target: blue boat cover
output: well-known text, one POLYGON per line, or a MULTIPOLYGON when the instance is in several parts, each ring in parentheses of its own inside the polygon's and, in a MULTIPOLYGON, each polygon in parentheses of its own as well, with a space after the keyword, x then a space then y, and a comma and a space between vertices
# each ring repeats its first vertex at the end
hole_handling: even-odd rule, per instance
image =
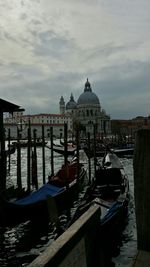
POLYGON ((102 224, 109 220, 111 220, 111 219, 120 209, 123 205, 123 203, 122 203, 115 201, 117 202, 114 202, 106 214, 101 220, 101 222, 102 224))
POLYGON ((15 200, 15 204, 23 205, 27 205, 35 203, 39 201, 44 200, 49 196, 55 197, 53 196, 55 196, 62 191, 66 190, 65 189, 63 186, 63 188, 57 187, 53 185, 47 184, 44 185, 39 189, 35 191, 28 196, 24 198, 20 199, 16 201, 15 200))

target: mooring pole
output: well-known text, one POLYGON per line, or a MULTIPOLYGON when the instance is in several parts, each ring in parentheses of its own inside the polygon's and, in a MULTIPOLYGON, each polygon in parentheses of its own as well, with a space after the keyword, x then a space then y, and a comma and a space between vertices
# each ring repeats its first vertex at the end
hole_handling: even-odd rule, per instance
POLYGON ((91 165, 90 152, 90 134, 88 131, 88 148, 89 154, 88 158, 89 168, 89 184, 91 184, 91 165))
POLYGON ((65 174, 66 188, 68 189, 69 188, 68 179, 68 164, 67 160, 68 162, 68 158, 67 149, 68 149, 67 144, 68 146, 67 141, 67 135, 68 137, 67 132, 68 126, 67 128, 67 123, 64 123, 64 158, 65 170, 65 174))
POLYGON ((67 124, 68 123, 64 123, 64 163, 66 166, 68 158, 67 151, 68 147, 67 146, 67 127, 68 129, 67 124))
POLYGON ((80 161, 79 156, 79 129, 77 129, 76 132, 76 145, 77 159, 77 181, 79 181, 79 171, 80 173, 79 165, 80 161))
POLYGON ((37 153, 36 142, 37 140, 36 135, 36 131, 38 130, 34 129, 33 131, 34 147, 32 153, 32 185, 35 186, 36 189, 38 189, 38 178, 37 163, 37 153))
POLYGON ((6 189, 6 162, 5 145, 5 136, 4 132, 3 115, 3 111, 0 110, 0 192, 4 192, 6 189))
POLYGON ((96 175, 96 164, 97 160, 96 155, 96 126, 94 123, 94 130, 93 128, 94 132, 93 134, 94 136, 94 175, 96 175))
POLYGON ((51 174, 53 177, 54 173, 54 158, 53 143, 53 127, 50 127, 50 139, 51 153, 51 174))
MULTIPOLYGON (((8 147, 10 153, 11 148, 10 141, 10 127, 8 130, 8 147)), ((9 152, 8 158, 8 171, 10 174, 10 158, 11 158, 10 154, 9 152)))
POLYGON ((22 189, 21 172, 21 154, 20 139, 20 131, 18 127, 17 128, 17 184, 19 191, 22 189))
POLYGON ((137 246, 139 250, 150 251, 150 215, 149 217, 150 211, 150 130, 148 129, 142 129, 137 132, 135 146, 133 163, 134 169, 134 184, 135 206, 136 220, 137 230, 137 246))
POLYGON ((30 189, 31 179, 31 127, 30 120, 29 120, 28 135, 28 139, 27 154, 27 189, 29 193, 31 189, 31 187, 30 189))
POLYGON ((45 144, 44 129, 44 125, 42 125, 42 154, 43 168, 43 184, 47 183, 46 182, 45 175, 45 144))

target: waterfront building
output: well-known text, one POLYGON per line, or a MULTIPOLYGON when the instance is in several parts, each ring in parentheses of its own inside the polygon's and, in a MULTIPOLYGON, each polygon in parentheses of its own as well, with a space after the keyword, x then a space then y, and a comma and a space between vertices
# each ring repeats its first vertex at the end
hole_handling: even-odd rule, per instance
MULTIPOLYGON (((83 93, 78 98, 77 102, 75 101, 72 92, 71 94, 69 102, 67 102, 65 109, 65 114, 70 114, 70 116, 72 116, 73 123, 71 124, 74 126, 78 126, 80 130, 83 137, 89 132, 93 135, 93 125, 97 126, 96 127, 96 133, 99 137, 103 135, 107 135, 111 134, 111 129, 110 116, 106 114, 105 110, 101 108, 100 102, 98 97, 92 90, 91 84, 90 83, 87 78, 87 80, 85 84, 83 93)), ((63 113, 65 104, 63 97, 61 97, 60 102, 60 113, 63 109, 63 113)))
POLYGON ((100 102, 98 97, 92 90, 91 85, 87 78, 86 84, 85 82, 84 90, 81 94, 76 102, 72 93, 71 92, 70 100, 65 104, 63 96, 60 97, 59 106, 59 114, 47 114, 43 113, 31 115, 25 115, 21 112, 14 112, 12 117, 10 114, 5 120, 5 131, 7 137, 8 133, 8 129, 10 129, 12 138, 17 138, 17 126, 20 130, 20 134, 23 139, 27 138, 27 131, 29 123, 31 127, 31 134, 33 134, 33 130, 36 129, 38 139, 42 137, 42 125, 44 125, 45 131, 45 137, 49 137, 50 129, 51 125, 53 128, 53 133, 57 138, 61 136, 63 137, 64 123, 67 123, 68 127, 68 136, 71 137, 73 136, 77 127, 80 131, 81 137, 86 137, 88 132, 89 132, 93 135, 94 124, 96 127, 96 134, 99 138, 103 135, 108 135, 111 133, 111 129, 110 116, 106 114, 105 110, 101 108, 100 102))
POLYGON ((21 137, 22 139, 26 139, 27 138, 29 125, 30 123, 32 138, 33 136, 33 132, 36 128, 36 134, 38 138, 42 138, 42 125, 44 125, 44 134, 45 138, 49 138, 50 136, 50 127, 53 127, 53 133, 54 137, 59 138, 57 137, 62 137, 64 132, 64 123, 67 123, 68 127, 68 132, 70 132, 72 127, 72 119, 70 115, 64 114, 45 114, 45 113, 30 115, 26 115, 18 114, 14 113, 13 116, 8 116, 10 117, 5 118, 5 126, 6 138, 8 135, 8 131, 10 128, 11 136, 12 138, 16 139, 17 137, 17 127, 19 128, 21 137))

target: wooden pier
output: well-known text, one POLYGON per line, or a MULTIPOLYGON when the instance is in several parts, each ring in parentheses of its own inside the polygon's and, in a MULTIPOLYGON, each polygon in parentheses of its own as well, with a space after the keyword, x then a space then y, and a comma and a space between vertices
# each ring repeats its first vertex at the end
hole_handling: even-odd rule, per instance
POLYGON ((100 214, 100 206, 95 204, 95 206, 90 207, 88 211, 86 212, 73 224, 57 239, 39 256, 31 263, 27 267, 47 267, 45 266, 54 267, 96 267, 104 266, 102 262, 103 260, 103 254, 100 248, 100 244, 101 240, 99 238, 99 234, 100 226, 99 222, 100 214))
POLYGON ((140 252, 139 250, 134 258, 133 261, 129 267, 150 267, 150 252, 140 250, 140 252))

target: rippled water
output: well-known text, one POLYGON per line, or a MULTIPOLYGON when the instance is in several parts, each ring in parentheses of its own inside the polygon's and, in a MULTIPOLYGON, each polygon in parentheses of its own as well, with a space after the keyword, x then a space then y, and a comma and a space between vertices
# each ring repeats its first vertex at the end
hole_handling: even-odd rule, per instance
MULTIPOLYGON (((50 223, 49 225, 42 227, 38 222, 33 226, 31 222, 27 222, 13 228, 0 228, 0 266, 5 267, 21 267, 25 266, 41 253, 48 246, 56 239, 57 235, 56 227, 50 223)), ((121 243, 118 249, 118 254, 113 256, 112 261, 116 267, 120 266, 124 267, 129 265, 136 252, 136 228, 135 223, 134 204, 134 200, 133 165, 132 158, 122 158, 122 161, 129 179, 130 185, 130 195, 129 212, 128 223, 124 231, 121 243)), ((11 170, 9 179, 9 183, 16 183, 16 153, 11 156, 11 170)), ((24 186, 26 187, 27 164, 26 157, 26 149, 22 149, 22 181, 24 186)), ((42 184, 42 157, 41 148, 37 148, 38 169, 39 185, 40 187, 42 184)), ((49 174, 51 169, 50 158, 50 150, 46 148, 45 152, 46 174, 46 178, 49 174)), ((54 159, 55 166, 54 168, 56 172, 64 161, 63 157, 55 153, 55 161, 54 159)), ((60 216, 61 226, 65 229, 68 219, 69 214, 66 212, 60 216)), ((78 204, 84 193, 84 190, 74 202, 70 211, 71 215, 75 210, 78 204)))
POLYGON ((115 267, 120 267, 118 266, 125 267, 129 267, 132 260, 136 253, 137 247, 137 240, 136 225, 135 218, 134 199, 134 189, 133 170, 133 159, 131 158, 122 158, 123 165, 127 174, 129 179, 130 193, 129 211, 128 218, 128 223, 123 233, 122 242, 119 253, 120 254, 113 258, 113 262, 115 263, 115 267))

